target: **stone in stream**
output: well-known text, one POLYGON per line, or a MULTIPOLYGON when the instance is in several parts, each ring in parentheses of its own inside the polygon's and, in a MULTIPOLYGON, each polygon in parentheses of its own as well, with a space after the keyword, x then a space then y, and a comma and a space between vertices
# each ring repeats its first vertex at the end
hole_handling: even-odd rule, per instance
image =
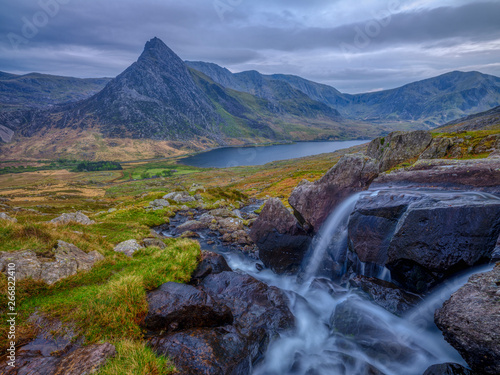
POLYGON ((423 375, 474 375, 473 372, 461 365, 454 363, 445 363, 443 364, 439 364, 433 365, 426 370, 423 375))
POLYGON ((413 294, 408 293, 399 288, 395 285, 389 282, 359 275, 349 280, 350 285, 361 290, 366 293, 373 302, 390 312, 396 315, 400 315, 414 307, 420 302, 422 302, 421 298, 413 294))
POLYGON ((497 264, 491 272, 473 275, 466 284, 451 296, 435 314, 435 323, 442 332, 445 338, 464 358, 473 371, 486 375, 500 375, 500 264, 497 264))
POLYGON ((202 251, 202 257, 200 262, 195 270, 192 275, 191 284, 197 285, 207 276, 211 274, 216 274, 220 273, 224 271, 231 271, 231 269, 222 255, 212 252, 202 251))
POLYGON ((312 238, 306 230, 302 227, 294 216, 283 204, 278 198, 272 198, 267 201, 258 218, 254 223, 250 231, 250 237, 256 244, 259 249, 259 256, 263 263, 277 273, 292 273, 297 271, 307 250, 312 238))
POLYGON ((302 224, 307 223, 317 232, 332 211, 349 196, 360 191, 366 190, 375 177, 378 175, 378 166, 376 160, 359 153, 345 155, 319 180, 313 183, 306 181, 299 184, 293 191, 288 200, 294 211, 295 215, 302 224))

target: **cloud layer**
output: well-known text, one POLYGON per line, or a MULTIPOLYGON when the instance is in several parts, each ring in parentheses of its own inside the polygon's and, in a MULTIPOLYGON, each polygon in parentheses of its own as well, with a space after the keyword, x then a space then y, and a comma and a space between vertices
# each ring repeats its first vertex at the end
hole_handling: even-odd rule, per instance
POLYGON ((136 60, 147 40, 157 35, 184 59, 215 62, 233 71, 255 69, 265 73, 280 73, 297 74, 309 79, 329 84, 345 92, 354 93, 394 87, 454 70, 476 70, 500 76, 500 1, 448 0, 393 0, 381 1, 361 0, 355 3, 348 0, 193 0, 186 2, 167 0, 109 0, 105 2, 94 0, 19 0, 1 5, 0 20, 0 70, 17 73, 37 72, 84 77, 115 76, 136 60))

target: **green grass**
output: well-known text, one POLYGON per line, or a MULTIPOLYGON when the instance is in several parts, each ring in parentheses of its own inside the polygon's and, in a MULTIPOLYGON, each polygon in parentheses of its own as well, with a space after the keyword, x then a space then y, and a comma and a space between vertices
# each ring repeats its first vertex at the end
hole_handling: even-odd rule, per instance
POLYGON ((116 345, 117 353, 115 357, 110 359, 107 363, 97 374, 102 375, 169 375, 175 373, 175 368, 171 362, 165 357, 159 357, 154 354, 151 349, 145 346, 144 343, 135 341, 128 339, 120 340, 116 345))

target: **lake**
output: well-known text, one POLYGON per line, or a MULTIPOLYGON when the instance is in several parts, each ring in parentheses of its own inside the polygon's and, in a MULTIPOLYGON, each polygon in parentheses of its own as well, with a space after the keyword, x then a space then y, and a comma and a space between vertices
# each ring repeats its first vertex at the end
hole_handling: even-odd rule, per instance
POLYGON ((185 158, 181 159, 180 162, 186 165, 207 168, 213 167, 218 168, 223 168, 240 166, 261 165, 274 161, 290 159, 332 152, 369 142, 368 140, 354 140, 350 141, 331 141, 309 142, 300 142, 291 144, 251 147, 233 147, 221 148, 209 151, 185 158))

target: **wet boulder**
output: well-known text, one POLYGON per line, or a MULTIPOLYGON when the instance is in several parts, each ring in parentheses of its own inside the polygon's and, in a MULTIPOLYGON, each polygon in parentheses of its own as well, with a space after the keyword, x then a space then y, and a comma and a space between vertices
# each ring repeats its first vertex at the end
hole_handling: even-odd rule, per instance
POLYGON ((148 303, 148 312, 144 321, 146 328, 157 331, 170 332, 183 330, 196 327, 214 327, 233 323, 233 317, 229 308, 223 304, 215 300, 207 293, 190 285, 169 282, 162 285, 157 289, 149 293, 147 297, 148 303))
POLYGON ((152 338, 148 343, 157 354, 168 356, 173 359, 177 369, 181 374, 200 375, 239 375, 250 374, 252 359, 256 356, 255 347, 248 342, 245 337, 241 335, 234 326, 225 326, 212 329, 200 328, 195 328, 165 336, 152 338))
POLYGON ((420 297, 406 292, 392 283, 375 278, 358 275, 349 281, 351 287, 359 289, 368 295, 369 299, 386 310, 396 315, 401 315, 415 306, 423 300, 420 297))
POLYGON ((382 191, 377 194, 361 198, 351 215, 348 231, 350 250, 355 253, 359 261, 386 267, 391 270, 392 281, 408 290, 419 293, 424 292, 444 279, 461 270, 490 259, 500 232, 500 201, 492 196, 473 193, 412 192, 396 191, 382 191))
POLYGON ((278 198, 272 198, 267 201, 258 218, 254 223, 250 231, 250 237, 259 249, 259 256, 263 263, 277 273, 291 273, 297 271, 307 250, 312 238, 308 232, 301 226, 295 217, 283 204, 278 198))
POLYGON ((211 274, 216 274, 220 273, 224 271, 231 271, 231 269, 222 255, 212 252, 202 251, 201 260, 197 267, 192 275, 191 283, 196 285, 200 283, 205 277, 211 274))
POLYGON ((378 166, 376 160, 359 153, 343 156, 321 179, 315 182, 303 182, 294 189, 288 201, 293 208, 295 215, 302 224, 306 223, 312 226, 317 233, 323 223, 334 209, 338 205, 348 197, 354 193, 361 191, 366 190, 370 184, 378 175, 378 166))
POLYGON ((148 343, 156 353, 170 356, 179 370, 183 373, 190 374, 235 374, 242 375, 250 373, 252 366, 264 353, 271 339, 284 330, 291 328, 294 323, 293 316, 288 308, 284 294, 278 289, 267 285, 247 275, 226 271, 216 274, 212 273, 203 279, 198 289, 207 293, 216 301, 228 307, 232 311, 233 323, 211 328, 204 327, 192 328, 151 338, 148 343))
POLYGON ((451 296, 435 314, 435 323, 442 332, 445 338, 464 358, 472 370, 480 374, 500 374, 500 327, 499 323, 500 311, 500 264, 497 264, 491 272, 473 275, 466 284, 451 296))
POLYGON ((424 373, 423 375, 474 375, 472 371, 461 365, 454 363, 445 363, 443 364, 438 364, 430 366, 424 373))
POLYGON ((406 132, 398 131, 390 133, 388 136, 374 139, 368 146, 367 154, 368 156, 378 160, 378 166, 380 171, 386 171, 397 165, 410 159, 418 157, 431 143, 432 139, 432 135, 426 131, 418 131, 406 132))

